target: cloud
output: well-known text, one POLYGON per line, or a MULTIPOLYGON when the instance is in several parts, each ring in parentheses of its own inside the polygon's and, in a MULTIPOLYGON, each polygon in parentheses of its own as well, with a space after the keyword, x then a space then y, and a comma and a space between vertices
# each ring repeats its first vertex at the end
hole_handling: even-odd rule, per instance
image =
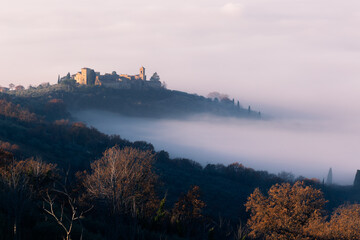
POLYGON ((243 10, 243 5, 239 3, 227 3, 221 7, 221 12, 226 15, 233 16, 240 16, 242 14, 243 10))

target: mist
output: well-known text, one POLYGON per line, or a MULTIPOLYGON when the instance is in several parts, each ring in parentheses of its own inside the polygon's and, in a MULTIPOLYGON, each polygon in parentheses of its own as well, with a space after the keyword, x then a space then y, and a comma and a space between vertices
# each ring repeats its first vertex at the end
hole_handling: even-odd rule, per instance
POLYGON ((288 118, 284 117, 258 121, 218 117, 207 115, 196 116, 183 120, 131 118, 108 112, 94 111, 81 111, 72 114, 77 120, 81 120, 107 134, 118 134, 123 138, 133 141, 146 141, 152 143, 157 151, 164 150, 168 152, 172 158, 188 158, 205 165, 209 163, 220 163, 225 165, 236 162, 241 163, 256 170, 265 170, 276 174, 285 171, 310 178, 314 177, 320 179, 326 178, 329 167, 333 168, 333 181, 338 184, 352 184, 356 171, 360 166, 360 162, 356 160, 360 153, 358 146, 360 129, 358 125, 344 125, 335 119, 331 120, 320 118, 315 119, 294 117, 288 118))

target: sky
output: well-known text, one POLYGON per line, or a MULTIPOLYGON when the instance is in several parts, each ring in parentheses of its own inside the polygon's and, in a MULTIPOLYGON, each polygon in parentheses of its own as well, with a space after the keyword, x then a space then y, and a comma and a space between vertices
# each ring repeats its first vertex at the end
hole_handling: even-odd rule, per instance
POLYGON ((209 92, 216 91, 229 94, 231 98, 239 99, 243 105, 253 105, 253 108, 267 111, 273 107, 316 113, 319 108, 334 108, 347 114, 357 110, 360 101, 358 96, 360 69, 360 33, 358 29, 360 22, 360 2, 353 0, 245 0, 241 1, 213 0, 185 0, 177 1, 155 0, 150 1, 140 0, 85 0, 47 0, 19 1, 1 0, 0 5, 0 66, 1 76, 0 85, 6 86, 10 83, 26 85, 36 85, 45 82, 55 83, 59 74, 65 76, 67 72, 76 73, 82 67, 90 67, 102 73, 116 71, 120 73, 137 74, 140 66, 146 66, 148 76, 156 71, 169 88, 181 90, 206 96, 209 92))
MULTIPOLYGON (((45 82, 56 83, 58 74, 76 73, 82 67, 90 67, 102 73, 116 71, 120 73, 137 74, 141 65, 146 67, 147 75, 157 72, 169 88, 206 96, 209 92, 218 91, 238 100, 245 108, 249 105, 254 109, 277 118, 319 120, 345 134, 350 133, 355 139, 342 142, 340 137, 336 141, 343 154, 349 154, 347 146, 356 142, 360 133, 360 80, 360 30, 360 2, 356 0, 201 0, 148 0, 31 0, 0 0, 0 85, 7 86, 11 83, 27 86, 45 82)), ((351 159, 355 164, 357 156, 354 151, 351 159)))

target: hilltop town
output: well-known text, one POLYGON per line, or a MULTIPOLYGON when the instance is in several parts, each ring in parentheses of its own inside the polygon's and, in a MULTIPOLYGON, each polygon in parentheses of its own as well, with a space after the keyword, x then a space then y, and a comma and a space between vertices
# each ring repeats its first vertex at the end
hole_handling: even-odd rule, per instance
POLYGON ((84 67, 81 71, 75 74, 71 75, 69 73, 63 77, 58 76, 58 84, 65 81, 72 80, 81 85, 95 85, 108 87, 120 89, 127 89, 134 88, 138 89, 145 88, 160 88, 164 86, 161 84, 159 75, 155 72, 149 80, 147 80, 144 67, 140 68, 139 74, 135 75, 123 74, 117 74, 114 70, 111 74, 107 73, 101 76, 100 72, 96 72, 93 69, 84 67))
POLYGON ((69 73, 62 77, 58 75, 58 84, 43 83, 35 87, 31 85, 26 89, 20 85, 9 84, 9 88, 0 87, 0 93, 8 97, 19 97, 27 99, 27 103, 33 107, 38 105, 39 99, 41 99, 48 104, 48 111, 54 111, 54 117, 62 113, 66 114, 64 109, 68 108, 74 111, 88 109, 115 112, 127 116, 160 118, 159 117, 175 118, 186 117, 195 114, 212 114, 220 116, 230 116, 244 118, 261 119, 261 113, 251 109, 251 107, 245 108, 240 105, 239 101, 231 100, 228 95, 216 92, 212 92, 206 97, 179 91, 167 89, 160 81, 159 75, 155 72, 148 81, 146 74, 145 68, 141 67, 138 74, 134 75, 124 74, 119 74, 114 71, 110 73, 101 74, 93 69, 84 67, 78 72, 74 74, 69 73), (55 108, 53 102, 60 103, 55 108))

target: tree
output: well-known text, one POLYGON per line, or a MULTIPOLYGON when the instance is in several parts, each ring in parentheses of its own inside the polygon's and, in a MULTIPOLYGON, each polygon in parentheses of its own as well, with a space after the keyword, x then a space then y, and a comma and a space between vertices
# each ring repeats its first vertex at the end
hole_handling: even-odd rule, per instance
POLYGON ((0 170, 0 182, 2 190, 2 199, 4 205, 5 205, 12 222, 14 239, 21 239, 21 221, 25 207, 29 202, 32 197, 38 196, 49 187, 56 177, 55 171, 56 172, 55 165, 43 163, 41 160, 27 159, 23 161, 17 161, 13 159, 11 161, 7 160, 6 163, 1 165, 0 170))
POLYGON ((222 94, 218 92, 212 92, 208 94, 207 97, 210 98, 215 101, 217 99, 218 101, 229 100, 229 95, 227 94, 222 94))
POLYGON ((334 239, 360 239, 360 204, 347 204, 341 206, 334 211, 331 218, 329 225, 329 236, 334 239))
POLYGON ((15 85, 12 83, 9 84, 9 89, 12 90, 14 89, 15 85))
POLYGON ((202 214, 202 210, 206 205, 200 198, 200 186, 193 186, 187 193, 180 197, 178 201, 176 202, 172 211, 171 223, 175 225, 177 229, 177 231, 180 236, 191 235, 197 235, 193 232, 197 232, 201 229, 199 224, 202 219, 203 215, 202 214))
POLYGON ((354 187, 359 188, 360 186, 360 170, 357 170, 353 185, 354 187))
POLYGON ((326 185, 332 185, 332 168, 330 168, 328 174, 326 181, 326 185))
POLYGON ((44 82, 40 84, 39 87, 42 88, 46 88, 50 87, 50 83, 48 82, 44 82))
POLYGON ((160 78, 158 74, 156 73, 158 72, 155 72, 150 79, 150 81, 160 81, 160 78))
POLYGON ((17 91, 21 91, 25 89, 24 87, 25 86, 19 85, 15 87, 16 92, 17 91))
POLYGON ((322 222, 323 207, 326 202, 321 191, 310 186, 305 186, 304 182, 296 182, 292 187, 289 183, 277 184, 272 186, 268 192, 268 196, 263 195, 258 188, 251 194, 246 205, 246 210, 250 212, 250 218, 248 221, 248 225, 251 230, 249 236, 254 237, 265 237, 265 239, 306 239, 309 234, 308 228, 310 228, 312 223, 317 222, 322 222))
POLYGON ((121 149, 117 146, 105 150, 101 159, 94 161, 91 165, 91 173, 85 173, 80 176, 83 180, 83 186, 88 197, 100 206, 105 206, 110 216, 109 235, 109 239, 119 239, 120 236, 121 220, 125 220, 128 224, 130 219, 135 226, 137 225, 137 219, 143 217, 149 216, 154 213, 158 204, 155 192, 155 183, 157 179, 157 175, 152 170, 152 164, 154 160, 154 155, 150 150, 144 151, 138 149, 127 147, 121 149))
POLYGON ((186 194, 179 198, 178 202, 176 202, 176 203, 173 210, 173 222, 174 220, 181 221, 190 221, 193 219, 198 219, 202 217, 202 209, 207 205, 201 200, 200 199, 200 187, 198 186, 194 186, 186 194))
MULTIPOLYGON (((71 233, 73 229, 74 223, 75 221, 79 221, 83 218, 84 214, 91 210, 92 206, 86 210, 82 211, 77 205, 77 200, 68 193, 68 192, 65 186, 63 191, 54 189, 50 191, 55 195, 53 196, 50 195, 49 191, 46 191, 45 197, 43 198, 44 202, 43 206, 43 210, 54 219, 57 224, 64 230, 65 234, 65 240, 71 240, 71 233), (56 205, 60 205, 60 211, 55 210, 56 205), (59 199, 56 201, 57 197, 59 199)), ((82 233, 81 238, 82 240, 82 233)))
POLYGON ((333 211, 330 221, 324 221, 324 219, 311 222, 308 231, 313 239, 332 239, 341 240, 356 239, 360 239, 360 204, 344 204, 333 211))
POLYGON ((93 199, 104 200, 108 205, 112 214, 126 214, 130 213, 135 216, 138 213, 147 214, 155 207, 154 202, 156 198, 154 188, 157 178, 156 174, 152 171, 152 164, 154 160, 154 154, 149 151, 141 151, 137 149, 127 147, 121 150, 117 145, 105 151, 102 158, 96 161, 91 164, 91 174, 85 174, 84 181, 84 185, 89 195, 93 199))
POLYGON ((279 173, 278 174, 277 176, 285 181, 292 183, 294 182, 295 178, 294 174, 290 172, 287 172, 283 171, 279 173))

